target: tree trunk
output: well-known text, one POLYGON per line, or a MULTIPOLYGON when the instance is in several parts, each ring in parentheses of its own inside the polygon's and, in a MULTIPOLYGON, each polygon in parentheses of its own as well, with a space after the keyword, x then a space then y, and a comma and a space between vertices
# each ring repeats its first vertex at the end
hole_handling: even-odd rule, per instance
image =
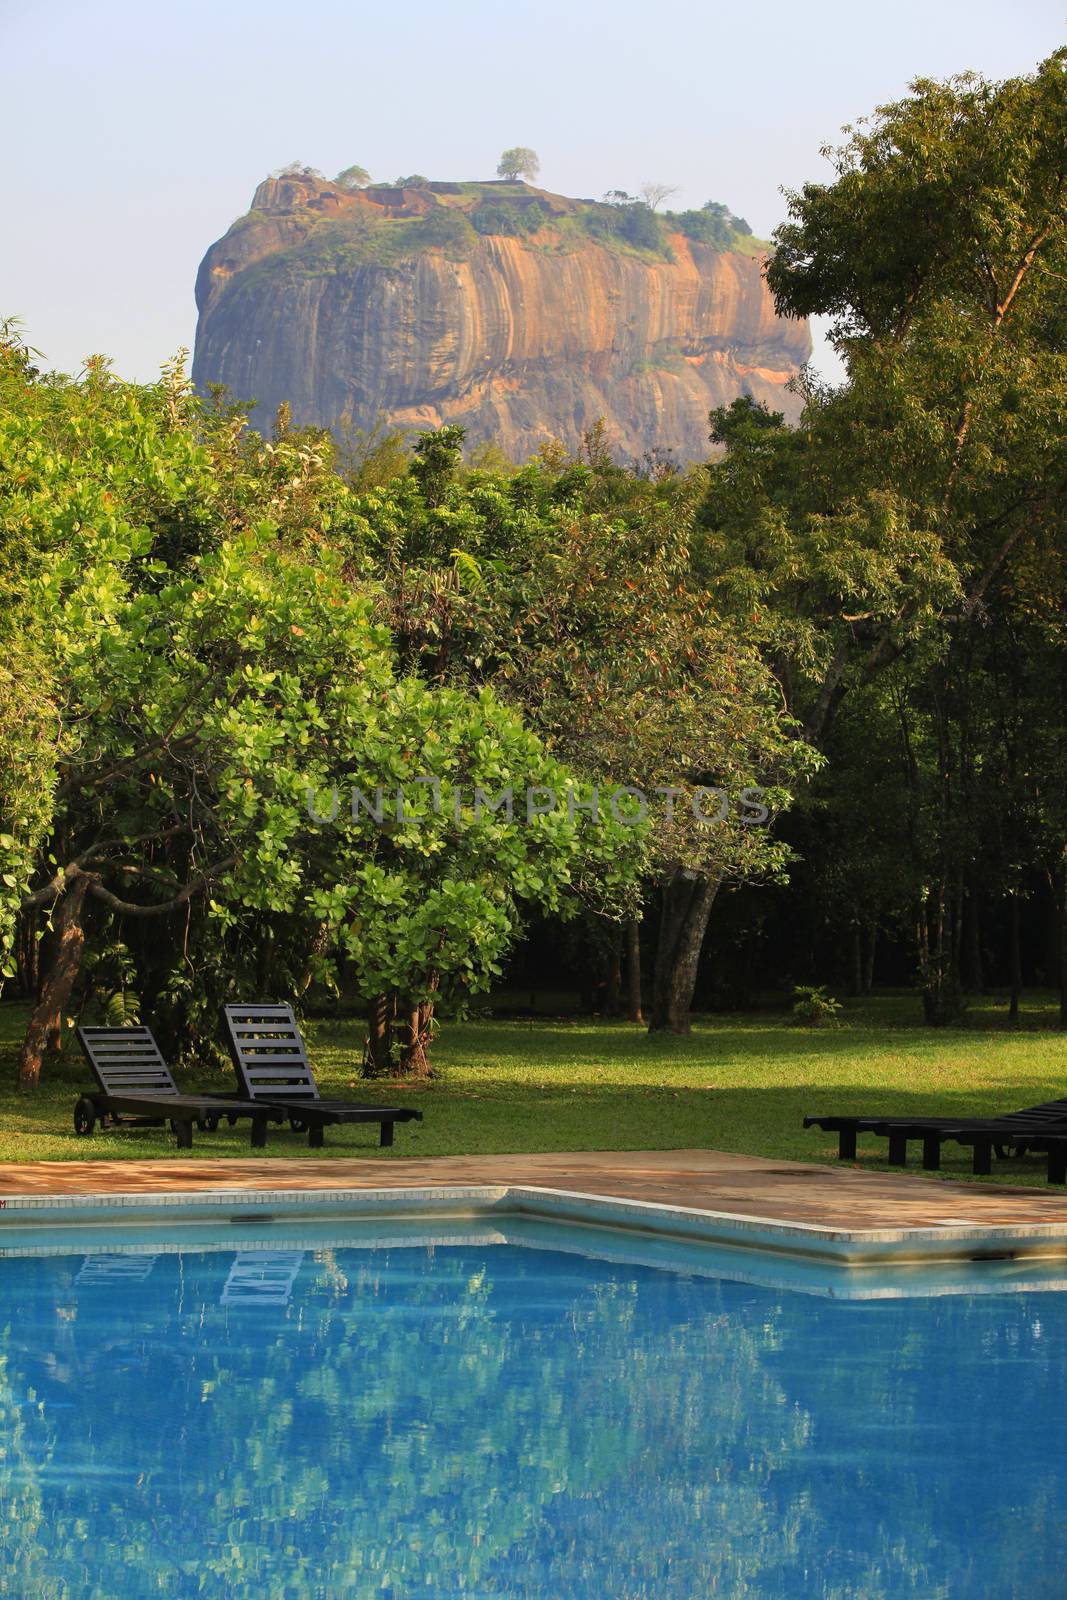
POLYGON ((864 940, 862 986, 862 995, 870 996, 873 989, 875 965, 879 929, 876 922, 868 922, 864 928, 864 940))
POLYGON ((863 982, 862 937, 859 925, 853 925, 851 930, 850 947, 851 962, 850 991, 852 996, 857 997, 861 995, 863 982))
POLYGON ((398 1075, 428 1078, 433 1072, 430 1050, 433 1014, 433 1001, 427 1001, 409 1010, 400 1029, 398 1075))
POLYGON ((962 979, 963 935, 965 893, 963 872, 957 870, 952 900, 951 943, 952 964, 951 977, 953 988, 957 995, 962 995, 962 979))
MULTIPOLYGON (((407 1011, 400 1031, 398 1072, 404 1076, 427 1077, 432 1076, 433 1069, 430 1054, 434 1008, 433 994, 407 1011)), ((435 970, 430 977, 430 989, 435 992, 439 987, 440 975, 435 970)))
POLYGON ((964 938, 965 946, 965 965, 964 984, 967 991, 976 994, 983 994, 985 986, 981 946, 980 906, 977 892, 973 882, 968 891, 965 903, 964 938))
POLYGON ((718 887, 718 880, 677 869, 663 889, 662 915, 654 975, 652 1009, 648 1031, 668 1031, 678 1034, 690 1033, 690 1009, 695 988, 699 960, 710 915, 718 887))
POLYGON ((40 971, 40 941, 38 925, 39 912, 35 909, 20 912, 17 924, 15 949, 17 970, 17 981, 20 992, 26 999, 37 998, 39 993, 40 971))
POLYGON ((958 1021, 962 1009, 961 998, 956 977, 957 966, 954 958, 953 935, 955 924, 948 901, 944 879, 926 891, 917 909, 916 930, 924 1019, 927 1025, 937 1027, 958 1021))
POLYGON ((1020 902, 1019 891, 1016 886, 1011 892, 1009 906, 1009 973, 1010 987, 1009 1020, 1014 1023, 1018 1021, 1022 981, 1020 935, 1020 902))
POLYGON ((610 1017, 620 1017, 622 1010, 622 928, 614 928, 606 955, 606 979, 604 997, 604 1014, 610 1017))
POLYGON ((1059 1025, 1060 1029, 1067 1030, 1067 846, 1063 853, 1063 863, 1059 877, 1060 911, 1060 933, 1058 959, 1059 965, 1060 996, 1059 1025))
POLYGON ((89 878, 80 874, 73 879, 57 907, 54 918, 54 934, 52 959, 42 982, 38 1001, 31 1015, 18 1063, 18 1086, 21 1091, 35 1088, 39 1082, 43 1053, 51 1041, 61 1038, 62 1023, 81 964, 85 940, 82 916, 89 878))
POLYGON ((626 924, 625 932, 627 957, 627 1012, 629 1020, 633 1023, 643 1025, 641 956, 640 937, 640 923, 638 919, 629 919, 626 924))
POLYGON ((385 1076, 392 1068, 392 1006, 391 997, 384 993, 373 998, 368 1007, 368 1034, 365 1055, 364 1072, 367 1077, 385 1076))

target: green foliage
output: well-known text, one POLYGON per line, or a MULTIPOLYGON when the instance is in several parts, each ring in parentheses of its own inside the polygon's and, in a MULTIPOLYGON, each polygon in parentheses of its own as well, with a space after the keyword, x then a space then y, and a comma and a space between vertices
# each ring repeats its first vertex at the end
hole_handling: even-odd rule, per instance
POLYGON ((520 178, 532 183, 536 180, 540 170, 540 163, 535 151, 527 147, 511 147, 502 153, 497 169, 497 176, 502 179, 513 181, 520 178))
POLYGON ((465 213, 457 209, 438 205, 409 226, 409 241, 419 248, 440 248, 453 257, 461 257, 468 253, 475 242, 475 231, 465 213))
MULTIPOLYGON (((21 560, 5 571, 13 613, 54 670, 40 680, 40 722, 51 730, 44 763, 28 759, 37 724, 16 718, 0 739, 9 874, 6 934, 18 903, 45 917, 79 880, 86 885, 91 984, 105 1011, 117 993, 133 989, 173 1044, 213 1033, 213 1007, 228 993, 300 993, 313 977, 336 984, 364 1002, 386 988, 415 1003, 431 992, 457 1003, 492 980, 530 902, 568 913, 592 880, 605 904, 624 901, 635 864, 634 830, 561 816, 510 829, 501 815, 471 813, 474 788, 566 786, 569 774, 486 686, 473 695, 399 675, 366 582, 368 527, 361 504, 333 471, 328 438, 291 429, 283 415, 270 442, 244 431, 240 417, 200 404, 178 366, 154 386, 122 385, 96 366, 79 382, 40 380, 17 350, 0 427, 0 457, 7 467, 0 507, 0 538, 20 541, 21 560), (379 825, 345 812, 334 827, 313 821, 308 797, 338 788, 391 794, 427 775, 440 779, 445 806, 379 825), (104 957, 118 946, 131 953, 133 969, 104 957)), ((433 501, 446 491, 460 442, 447 434, 424 442, 409 480, 433 501)))
POLYGON ((851 454, 857 435, 845 422, 853 401, 811 392, 802 428, 785 428, 781 416, 743 399, 712 413, 712 439, 727 446, 726 456, 709 469, 708 490, 698 518, 703 534, 696 558, 720 604, 732 615, 746 615, 768 651, 790 661, 789 701, 820 735, 825 696, 832 705, 869 669, 869 651, 885 636, 896 649, 921 640, 945 608, 959 601, 960 577, 935 527, 887 473, 869 476, 851 454))
MULTIPOLYGON (((833 393, 809 384, 801 425, 793 432, 743 402, 715 415, 713 434, 727 455, 712 467, 702 516, 706 581, 724 608, 749 614, 792 706, 833 762, 833 789, 813 789, 810 832, 838 925, 908 927, 928 1020, 944 1026, 962 1004, 964 924, 991 900, 1014 916, 1024 885, 1041 873, 1063 898, 1066 816, 1043 798, 1063 793, 1062 704, 1051 706, 1065 680, 1061 619, 1067 600, 1062 486, 1066 481, 1063 279, 1067 274, 1067 217, 1063 195, 1063 153, 1067 123, 1067 55, 1060 51, 1030 76, 995 84, 973 77, 914 84, 909 98, 881 109, 832 154, 836 179, 794 194, 767 274, 781 313, 830 315, 851 382, 833 393), (858 814, 879 773, 891 822, 876 840, 858 814)), ((971 953, 972 982, 981 983, 981 952, 971 953)))
POLYGON ((603 241, 618 239, 635 249, 663 254, 666 246, 666 233, 664 223, 645 201, 627 199, 616 204, 591 204, 581 215, 586 230, 592 238, 603 241))
POLYGON ((811 1026, 822 1027, 834 1025, 840 1020, 841 1003, 829 993, 824 986, 803 985, 794 987, 791 1014, 794 1023, 811 1026))
POLYGON ((782 717, 773 680, 744 636, 713 609, 692 572, 687 530, 697 483, 681 478, 639 479, 613 465, 595 431, 578 460, 550 452, 506 478, 461 470, 461 431, 452 427, 418 440, 411 477, 361 501, 401 660, 422 678, 474 688, 491 684, 574 770, 609 793, 619 785, 676 786, 679 798, 672 820, 657 814, 646 845, 645 869, 658 876, 677 861, 694 870, 712 869, 731 881, 781 874, 789 855, 772 832, 739 821, 704 827, 691 813, 691 796, 700 786, 767 786, 777 807, 789 806, 792 786, 804 781, 812 760, 788 718, 782 717))
MULTIPOLYGON (((791 220, 778 230, 768 280, 782 310, 801 315, 819 312, 835 317, 840 342, 859 335, 900 340, 927 318, 939 320, 949 338, 963 338, 968 325, 984 328, 1022 292, 1034 309, 1063 249, 1063 150, 1067 132, 1067 52, 1060 50, 1032 76, 995 84, 969 73, 942 83, 918 79, 909 98, 881 109, 829 155, 836 173, 833 184, 809 184, 789 197, 791 220)), ((1011 323, 1029 320, 1016 309, 1011 323)))
MULTIPOLYGON (((604 203, 583 203, 559 214, 546 213, 523 183, 448 185, 457 202, 443 203, 437 196, 446 186, 436 184, 429 209, 416 215, 378 215, 363 207, 346 208, 339 216, 306 214, 307 230, 299 240, 258 260, 237 273, 225 292, 237 299, 258 293, 265 281, 297 284, 308 278, 347 274, 365 265, 397 265, 413 259, 426 250, 441 249, 454 260, 467 257, 480 236, 501 236, 533 241, 530 248, 568 249, 592 240, 615 252, 669 259, 668 231, 679 228, 722 249, 759 247, 743 230, 748 226, 721 207, 662 217, 646 202, 620 192, 604 203)), ((398 181, 398 186, 424 189, 429 181, 417 176, 398 181)), ((363 180, 340 175, 336 181, 344 187, 361 187, 363 180)), ((238 230, 252 225, 259 214, 251 213, 233 225, 238 230)))
POLYGON ((278 178, 293 177, 310 179, 316 182, 324 182, 325 178, 323 173, 318 169, 299 160, 295 160, 273 172, 271 177, 278 178))
POLYGON ((524 237, 539 230, 545 222, 544 214, 536 204, 522 206, 513 204, 495 204, 491 202, 474 209, 470 214, 470 223, 478 234, 524 237))
POLYGON ((311 277, 347 274, 367 264, 392 265, 413 259, 428 249, 440 249, 452 258, 463 258, 477 241, 477 235, 464 212, 438 205, 420 216, 393 218, 370 218, 357 208, 319 223, 301 242, 258 261, 237 276, 229 292, 236 297, 257 294, 264 281, 296 284, 311 277))
POLYGON ((366 430, 354 427, 349 413, 334 428, 336 469, 345 483, 354 490, 363 491, 384 487, 407 472, 412 461, 407 431, 391 428, 383 416, 379 416, 373 427, 366 430))
POLYGON ((455 485, 458 471, 462 460, 462 448, 465 435, 462 427, 450 426, 431 433, 420 434, 415 444, 411 473, 429 507, 435 508, 442 504, 451 487, 455 485))
POLYGON ((724 205, 709 201, 699 210, 665 213, 665 220, 672 231, 678 231, 694 242, 705 244, 719 251, 726 251, 735 248, 751 239, 751 228, 744 218, 737 217, 724 205))
POLYGON ((347 167, 338 173, 334 181, 340 187, 347 190, 361 189, 370 185, 373 181, 369 172, 362 166, 356 164, 347 167))
POLYGON ((142 1010, 139 996, 133 990, 119 990, 100 996, 100 1019, 103 1025, 114 1028, 125 1027, 138 1024, 142 1021, 142 1010))

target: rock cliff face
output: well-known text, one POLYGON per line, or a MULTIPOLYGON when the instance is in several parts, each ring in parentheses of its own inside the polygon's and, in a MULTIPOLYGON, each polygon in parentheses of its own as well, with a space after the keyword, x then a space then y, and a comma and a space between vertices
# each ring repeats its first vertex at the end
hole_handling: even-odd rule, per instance
POLYGON ((666 449, 687 460, 707 456, 707 411, 744 393, 794 417, 799 403, 784 387, 810 354, 807 324, 778 319, 762 279, 758 242, 744 239, 723 250, 661 225, 660 243, 636 248, 602 228, 610 209, 551 195, 520 184, 439 184, 349 191, 309 175, 268 180, 257 189, 252 210, 209 250, 200 268, 194 378, 200 386, 221 381, 236 398, 258 402, 254 420, 262 427, 280 402, 289 402, 294 422, 371 429, 378 420, 415 430, 457 422, 467 429, 469 443, 495 442, 511 459, 522 460, 550 436, 576 447, 582 431, 603 417, 609 444, 623 458, 666 449))

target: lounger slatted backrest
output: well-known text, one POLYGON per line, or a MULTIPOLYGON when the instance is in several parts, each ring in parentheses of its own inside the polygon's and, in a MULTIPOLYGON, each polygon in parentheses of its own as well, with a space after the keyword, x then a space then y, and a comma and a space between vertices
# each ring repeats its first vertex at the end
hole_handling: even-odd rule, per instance
POLYGON ((179 1093, 178 1089, 149 1028, 140 1025, 120 1028, 92 1027, 77 1029, 78 1040, 103 1093, 117 1096, 126 1094, 171 1096, 179 1093))
POLYGON ((319 1092, 292 1008, 283 1004, 236 1004, 223 1007, 230 1049, 242 1093, 251 1100, 318 1100, 319 1092))
POLYGON ((1045 1103, 1008 1114, 999 1120, 1009 1123, 1017 1122, 1058 1124, 1067 1123, 1067 1098, 1045 1103))

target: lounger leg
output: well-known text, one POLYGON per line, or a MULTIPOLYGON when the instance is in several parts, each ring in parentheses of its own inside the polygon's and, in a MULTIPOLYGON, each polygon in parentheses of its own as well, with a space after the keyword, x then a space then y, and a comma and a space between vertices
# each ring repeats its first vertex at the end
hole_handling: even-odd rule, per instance
POLYGON ((392 1146, 394 1141, 394 1125, 392 1121, 383 1121, 380 1126, 380 1146, 385 1147, 392 1146))
POLYGON ((923 1143, 923 1170, 936 1171, 940 1169, 941 1140, 937 1135, 924 1138, 923 1143))
POLYGON ((839 1154, 838 1159, 843 1161, 850 1160, 855 1160, 857 1151, 857 1134, 855 1128, 839 1130, 839 1154))
POLYGON ((267 1116, 256 1116, 251 1119, 251 1129, 250 1142, 252 1147, 259 1148, 265 1147, 267 1140, 267 1116))
POLYGON ((1047 1182, 1052 1183, 1062 1184, 1067 1183, 1067 1148, 1062 1146, 1050 1147, 1048 1154, 1047 1182))
POLYGON ((989 1175, 992 1170, 992 1141, 987 1139, 975 1140, 973 1148, 972 1171, 974 1175, 989 1175))
POLYGON ((312 1148, 322 1148, 324 1143, 324 1124, 320 1122, 314 1122, 309 1126, 308 1133, 308 1145, 312 1148))
POLYGON ((172 1126, 175 1133, 177 1148, 192 1148, 192 1121, 188 1119, 172 1122, 172 1126))
POLYGON ((889 1145, 888 1160, 889 1164, 902 1167, 906 1166, 907 1154, 907 1138, 906 1134, 894 1132, 889 1135, 889 1145))

